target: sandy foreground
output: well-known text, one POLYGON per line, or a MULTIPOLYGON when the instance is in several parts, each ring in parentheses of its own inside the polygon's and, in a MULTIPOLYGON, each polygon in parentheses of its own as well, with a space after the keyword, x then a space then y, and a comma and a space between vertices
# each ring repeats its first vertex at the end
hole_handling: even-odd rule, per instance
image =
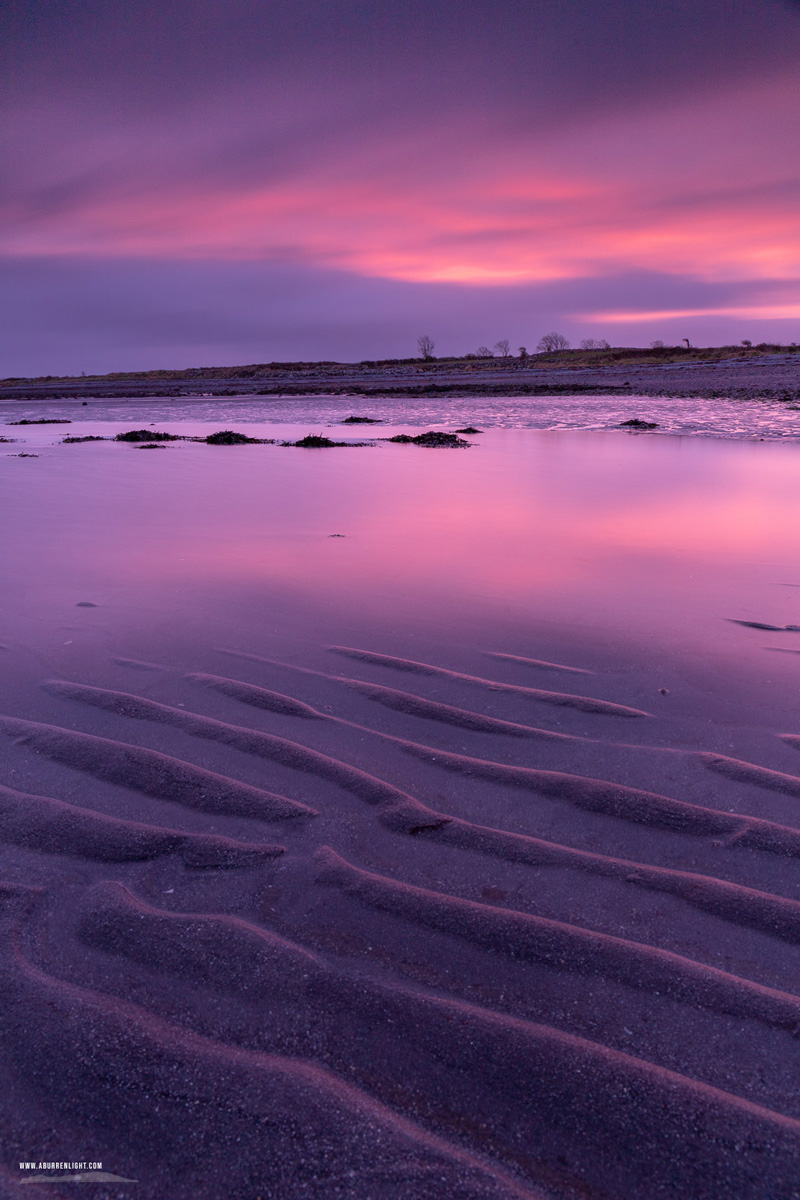
MULTIPOLYGON (((743 610, 718 611, 687 565, 668 559, 652 590, 684 595, 685 639, 651 607, 652 633, 621 617, 615 631, 597 615, 606 578, 594 567, 596 601, 581 580, 569 586, 585 603, 579 628, 556 595, 526 616, 500 617, 516 587, 530 607, 547 574, 520 582, 515 556, 482 577, 499 521, 476 533, 479 509, 513 459, 507 456, 483 486, 479 451, 345 450, 312 462, 283 447, 186 447, 159 454, 105 444, 59 447, 33 464, 7 459, 21 531, 5 541, 15 578, 3 619, 0 787, 1 1197, 73 1196, 82 1177, 94 1197, 368 1198, 785 1199, 800 1196, 800 885, 800 712, 796 672, 800 636, 758 578, 743 610), (470 470, 475 511, 445 532, 466 574, 448 591, 441 512, 425 557, 383 510, 373 541, 358 540, 338 505, 362 467, 426 497, 413 522, 421 531, 436 488, 470 470), (229 513, 251 511, 268 461, 279 475, 239 542, 229 513), (428 591, 403 593, 388 571, 375 583, 380 546, 428 591), (100 476, 106 487, 90 522, 79 520, 100 476), (137 531, 149 555, 114 558, 113 546, 132 547, 137 531), (180 483, 168 520, 163 498, 180 483), (19 580, 36 593, 25 611, 19 580)), ((739 478, 758 447, 739 447, 725 471, 739 478)), ((549 522, 568 528, 553 483, 549 522)), ((794 545, 774 570, 788 585, 794 545)), ((554 565, 557 552, 542 537, 539 557, 554 565)))

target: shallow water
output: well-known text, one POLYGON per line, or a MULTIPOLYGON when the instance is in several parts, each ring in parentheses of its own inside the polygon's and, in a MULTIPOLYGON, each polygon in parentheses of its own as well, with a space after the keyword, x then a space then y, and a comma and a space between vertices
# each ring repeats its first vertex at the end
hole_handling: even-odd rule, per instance
MULTIPOLYGON (((1 535, 5 634, 37 629, 69 614, 88 630, 109 621, 162 626, 246 614, 258 595, 267 609, 357 618, 381 628, 396 622, 472 639, 481 627, 517 638, 548 625, 582 639, 584 630, 619 641, 764 662, 764 644, 800 649, 800 634, 756 632, 730 623, 728 618, 784 625, 800 623, 800 447, 794 445, 583 432, 488 428, 467 450, 431 450, 379 441, 399 427, 339 428, 337 439, 375 438, 374 445, 314 452, 275 445, 217 447, 178 441, 153 451, 115 443, 62 444, 69 434, 110 436, 133 423, 88 420, 74 425, 8 428, 21 442, 1 448, 7 520, 1 535), (80 600, 95 602, 99 610, 72 610, 80 600)), ((197 437, 227 424, 225 412, 213 422, 163 420, 149 410, 144 414, 168 430, 197 437)), ((250 435, 290 440, 308 432, 309 422, 290 425, 247 424, 250 435)), ((772 672, 790 667, 769 656, 772 672)))
POLYGON ((373 444, 326 450, 172 442, 154 451, 111 441, 65 445, 61 438, 151 426, 194 437, 229 426, 278 441, 325 430, 334 402, 286 402, 293 424, 263 421, 263 404, 63 406, 73 425, 4 427, 19 443, 0 447, 0 878, 8 881, 0 923, 0 978, 10 1009, 0 1022, 1 1123, 12 1158, 97 1159, 137 1184, 142 1200, 252 1194, 361 1200, 365 1185, 377 1196, 647 1200, 657 1195, 795 1199, 800 1117, 797 1095, 800 934, 797 748, 775 735, 800 733, 800 633, 738 625, 737 620, 800 626, 800 445, 790 440, 644 436, 612 431, 518 427, 464 403, 458 419, 407 405, 403 425, 337 427, 334 437, 373 444), (428 449, 378 440, 399 430, 469 421, 486 428, 467 449, 428 449), (297 1085, 282 1101, 268 1053, 297 1085), (553 922, 561 922, 561 949, 549 951, 553 922), (298 804, 314 817, 285 817, 298 804))
POLYGON ((45 416, 64 417, 80 422, 100 419, 141 422, 178 420, 236 422, 301 423, 305 433, 340 421, 352 413, 371 416, 389 424, 415 426, 436 424, 451 428, 469 424, 493 428, 518 428, 606 430, 617 429, 622 421, 637 418, 658 423, 657 434, 734 439, 800 439, 800 410, 797 405, 771 400, 698 399, 634 396, 573 395, 529 397, 414 398, 400 397, 325 396, 278 398, 257 397, 120 400, 88 400, 85 409, 80 400, 0 404, 0 422, 45 416))

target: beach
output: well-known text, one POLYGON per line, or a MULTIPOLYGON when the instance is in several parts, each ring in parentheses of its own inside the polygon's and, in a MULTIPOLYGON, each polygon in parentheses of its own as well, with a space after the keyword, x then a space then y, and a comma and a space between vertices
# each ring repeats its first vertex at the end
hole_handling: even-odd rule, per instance
POLYGON ((538 400, 331 398, 33 398, 4 402, 0 464, 9 518, 1 535, 0 829, 3 1131, 7 1163, 37 1163, 0 1181, 0 1196, 69 1197, 76 1185, 46 1163, 89 1163, 93 1196, 439 1200, 528 1200, 795 1199, 799 1191, 800 858, 800 423, 777 383, 764 402, 603 394, 538 400), (439 449, 388 439, 434 428, 468 443, 439 449), (221 429, 239 430, 259 444, 213 445, 201 440, 221 429), (346 444, 320 450, 288 445, 310 434, 346 444), (153 440, 115 441, 132 428, 153 440))

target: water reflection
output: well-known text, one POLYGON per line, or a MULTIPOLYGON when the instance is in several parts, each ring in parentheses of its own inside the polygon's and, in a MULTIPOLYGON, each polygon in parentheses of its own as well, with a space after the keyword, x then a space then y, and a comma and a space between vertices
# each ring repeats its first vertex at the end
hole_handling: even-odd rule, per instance
MULTIPOLYGON (((446 611, 482 621, 522 618, 565 622, 722 644, 730 635, 725 616, 796 623, 800 570, 800 451, 797 447, 492 429, 469 451, 440 451, 393 445, 314 452, 271 446, 221 448, 181 443, 152 454, 115 444, 62 445, 42 443, 38 460, 3 459, 2 467, 11 520, 2 532, 7 624, 36 613, 44 617, 88 597, 104 606, 155 608, 174 617, 199 618, 203 605, 281 598, 309 609, 371 612, 389 621, 414 613, 421 621, 446 611)), ((290 437, 304 426, 277 431, 290 437)))

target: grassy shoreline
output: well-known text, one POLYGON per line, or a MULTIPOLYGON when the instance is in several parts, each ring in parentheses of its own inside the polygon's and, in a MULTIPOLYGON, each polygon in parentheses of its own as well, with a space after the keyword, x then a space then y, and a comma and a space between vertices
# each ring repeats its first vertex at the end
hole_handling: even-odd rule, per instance
POLYGON ((0 379, 0 401, 83 398, 136 398, 148 396, 206 398, 244 396, 283 397, 312 395, 389 396, 532 396, 597 393, 664 395, 690 397, 800 400, 800 348, 766 345, 755 347, 674 348, 620 348, 603 351, 568 350, 519 358, 449 358, 363 361, 359 363, 309 362, 273 363, 75 376, 0 379))

